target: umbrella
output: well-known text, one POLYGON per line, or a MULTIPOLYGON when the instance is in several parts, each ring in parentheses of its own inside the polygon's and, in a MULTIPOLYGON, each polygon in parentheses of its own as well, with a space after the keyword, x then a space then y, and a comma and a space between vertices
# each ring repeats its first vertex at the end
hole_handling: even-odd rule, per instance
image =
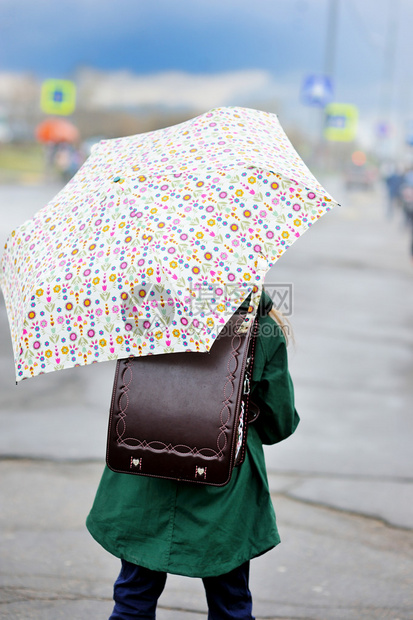
POLYGON ((75 143, 79 138, 79 131, 74 125, 65 119, 57 118, 48 118, 40 123, 36 128, 36 137, 39 142, 48 143, 46 142, 58 143, 62 142, 75 143))
POLYGON ((273 114, 247 108, 219 107, 179 125, 143 134, 100 142, 72 180, 40 212, 10 234, 2 259, 0 276, 11 328, 17 380, 55 370, 123 357, 184 351, 208 351, 233 312, 252 291, 257 300, 267 271, 296 239, 335 204, 298 156, 273 114))

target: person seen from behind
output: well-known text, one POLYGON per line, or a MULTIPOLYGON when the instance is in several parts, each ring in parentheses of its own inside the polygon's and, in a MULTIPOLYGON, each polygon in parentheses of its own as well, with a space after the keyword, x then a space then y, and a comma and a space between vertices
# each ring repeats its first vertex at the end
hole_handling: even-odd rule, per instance
POLYGON ((105 467, 87 523, 89 531, 99 544, 121 560, 121 571, 114 585, 114 608, 109 620, 125 620, 135 618, 155 619, 158 600, 165 586, 168 573, 203 579, 208 607, 208 620, 227 620, 231 619, 254 620, 249 582, 250 560, 267 552, 280 542, 273 505, 271 500, 262 444, 276 444, 293 434, 299 421, 294 402, 294 390, 288 368, 286 336, 288 329, 282 317, 275 309, 269 296, 264 292, 261 298, 258 313, 258 328, 250 398, 260 409, 259 417, 249 427, 245 460, 241 466, 235 467, 228 485, 217 487, 113 472, 105 467))

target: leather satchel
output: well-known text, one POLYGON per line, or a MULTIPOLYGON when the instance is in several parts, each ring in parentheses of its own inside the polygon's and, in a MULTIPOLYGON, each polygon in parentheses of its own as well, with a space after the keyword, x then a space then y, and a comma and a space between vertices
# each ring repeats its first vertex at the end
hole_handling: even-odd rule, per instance
POLYGON ((258 322, 256 318, 246 334, 239 331, 246 315, 234 314, 208 353, 184 352, 122 359, 117 361, 110 412, 106 460, 109 468, 116 472, 135 474, 217 486, 223 486, 229 482, 233 468, 244 460, 248 423, 258 416, 257 408, 249 407, 249 390, 258 322))

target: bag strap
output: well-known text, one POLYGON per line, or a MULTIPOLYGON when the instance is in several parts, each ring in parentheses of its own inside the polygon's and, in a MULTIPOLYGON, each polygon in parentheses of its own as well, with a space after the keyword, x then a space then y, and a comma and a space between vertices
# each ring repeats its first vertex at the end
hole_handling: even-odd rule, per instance
POLYGON ((241 426, 243 427, 242 434, 242 443, 236 457, 235 464, 236 467, 240 466, 243 462, 245 458, 247 436, 248 430, 248 426, 251 422, 255 421, 259 414, 259 408, 250 401, 250 394, 256 342, 258 330, 258 315, 256 315, 252 326, 250 327, 251 331, 251 335, 244 374, 243 389, 241 400, 241 406, 242 410, 240 414, 241 426), (253 410, 253 415, 250 414, 253 410))
POLYGON ((255 348, 258 331, 258 315, 256 315, 252 328, 252 332, 250 344, 250 350, 247 358, 246 373, 245 371, 243 394, 246 395, 245 401, 245 406, 247 414, 247 422, 249 423, 253 421, 258 417, 259 413, 259 409, 255 406, 255 411, 253 416, 250 415, 250 407, 252 403, 250 401, 250 396, 252 377, 253 368, 254 364, 255 352, 255 348))

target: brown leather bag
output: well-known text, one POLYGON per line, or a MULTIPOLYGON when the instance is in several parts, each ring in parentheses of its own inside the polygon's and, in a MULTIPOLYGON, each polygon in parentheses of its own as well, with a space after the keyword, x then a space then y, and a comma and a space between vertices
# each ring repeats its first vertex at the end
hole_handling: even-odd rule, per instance
POLYGON ((249 411, 249 389, 257 327, 257 318, 246 334, 239 333, 239 327, 244 321, 244 315, 234 314, 208 353, 185 352, 123 359, 117 361, 109 421, 106 463, 113 471, 219 486, 229 483, 234 465, 241 464, 244 458, 248 423, 258 416, 256 407, 253 414, 249 411))

